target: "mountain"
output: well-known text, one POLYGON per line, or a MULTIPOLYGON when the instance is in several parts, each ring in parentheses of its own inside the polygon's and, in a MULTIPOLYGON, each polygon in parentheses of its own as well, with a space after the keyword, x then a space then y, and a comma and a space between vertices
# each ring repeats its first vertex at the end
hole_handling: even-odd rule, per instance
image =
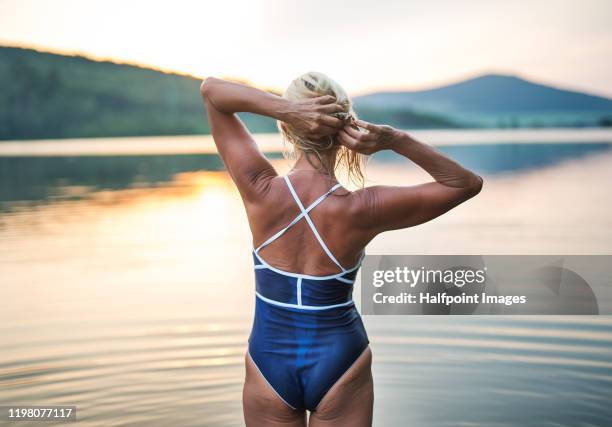
POLYGON ((612 112, 612 99, 572 91, 564 90, 532 82, 513 76, 489 74, 441 87, 427 90, 400 92, 380 92, 355 98, 356 105, 373 108, 394 108, 407 107, 444 112, 532 112, 555 111, 593 111, 612 112))
MULTIPOLYGON (((168 73, 136 66, 105 61, 96 61, 82 57, 61 55, 26 49, 0 46, 0 140, 81 137, 134 136, 192 134, 210 134, 203 104, 199 94, 200 79, 190 76, 168 73)), ((381 120, 400 127, 454 127, 454 123, 441 117, 426 113, 417 113, 404 108, 400 111, 384 110, 382 118, 379 111, 371 112, 366 108, 362 117, 367 120, 381 120)), ((252 132, 277 132, 276 121, 266 117, 240 113, 241 117, 252 132)))
POLYGON ((380 92, 354 98, 357 108, 384 109, 407 109, 446 115, 460 122, 471 119, 515 119, 519 121, 529 117, 539 119, 556 120, 562 125, 570 125, 574 122, 584 120, 584 125, 597 124, 588 122, 612 117, 612 99, 552 87, 528 81, 515 76, 489 74, 445 86, 427 90, 395 92, 380 92))

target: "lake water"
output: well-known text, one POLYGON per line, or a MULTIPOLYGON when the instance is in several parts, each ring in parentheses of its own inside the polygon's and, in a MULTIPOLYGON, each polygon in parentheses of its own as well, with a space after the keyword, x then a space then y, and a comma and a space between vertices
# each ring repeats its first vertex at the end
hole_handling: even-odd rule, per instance
MULTIPOLYGON (((254 298, 250 235, 239 196, 213 153, 209 137, 151 138, 0 143, 0 405, 31 404, 77 405, 80 426, 242 426, 241 394, 244 354, 253 313, 254 298)), ((612 418, 612 316, 461 317, 363 316, 374 354, 375 426, 610 426, 612 418)), ((612 131, 547 130, 543 131, 435 131, 417 133, 486 177, 482 194, 448 214, 420 227, 380 235, 367 248, 372 254, 612 254, 612 131)), ((411 184, 427 178, 406 160, 380 154, 368 166, 368 185, 384 183, 411 184)), ((258 136, 270 151, 278 149, 277 136, 258 136)), ((275 163, 283 173, 288 165, 274 154, 275 163)))

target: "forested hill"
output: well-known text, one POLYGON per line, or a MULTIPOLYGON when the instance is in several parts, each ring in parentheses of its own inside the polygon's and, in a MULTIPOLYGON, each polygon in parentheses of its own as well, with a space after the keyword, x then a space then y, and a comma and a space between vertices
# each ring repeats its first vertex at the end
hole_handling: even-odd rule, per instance
POLYGON ((198 93, 199 81, 191 77, 169 74, 128 65, 94 61, 82 57, 66 56, 15 48, 0 47, 0 79, 2 86, 0 93, 0 139, 38 138, 184 134, 203 133, 208 131, 201 100, 198 93))
MULTIPOLYGON (((209 133, 202 102, 199 95, 200 80, 193 77, 162 72, 130 65, 96 61, 76 56, 67 56, 11 47, 0 47, 0 139, 23 139, 117 136, 197 134, 209 133)), ((399 127, 450 127, 454 123, 434 115, 416 113, 405 109, 383 111, 365 108, 362 115, 365 120, 384 121, 399 127)), ((247 114, 242 116, 252 132, 276 132, 275 122, 269 119, 247 114)))

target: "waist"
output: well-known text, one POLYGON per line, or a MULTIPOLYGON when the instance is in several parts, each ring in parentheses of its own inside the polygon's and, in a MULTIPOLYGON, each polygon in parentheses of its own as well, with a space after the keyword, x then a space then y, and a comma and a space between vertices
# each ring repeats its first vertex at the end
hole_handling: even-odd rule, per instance
POLYGON ((338 333, 344 333, 349 330, 363 328, 361 317, 355 305, 352 301, 347 305, 319 310, 313 310, 295 307, 289 307, 279 306, 265 301, 257 296, 255 303, 255 308, 253 328, 258 330, 260 334, 264 331, 274 335, 279 334, 279 328, 288 333, 295 330, 306 331, 315 331, 319 334, 338 333))
POLYGON ((320 311, 353 305, 352 297, 353 285, 334 278, 326 280, 314 280, 302 275, 288 276, 280 274, 268 269, 255 269, 256 293, 257 298, 269 304, 284 308, 297 310, 320 311))

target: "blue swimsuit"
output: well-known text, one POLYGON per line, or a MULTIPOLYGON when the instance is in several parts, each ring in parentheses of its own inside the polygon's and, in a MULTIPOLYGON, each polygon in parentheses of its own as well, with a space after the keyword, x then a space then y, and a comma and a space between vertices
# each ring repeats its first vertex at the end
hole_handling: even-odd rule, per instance
POLYGON ((256 289, 255 319, 249 340, 249 355, 261 374, 284 402, 293 409, 305 409, 314 411, 327 392, 351 366, 368 347, 369 341, 360 316, 352 300, 352 293, 355 277, 363 259, 363 254, 355 267, 346 270, 333 255, 322 239, 308 213, 341 185, 337 184, 305 209, 289 179, 285 176, 286 183, 301 212, 296 218, 254 250, 256 289), (269 265, 259 254, 260 250, 277 239, 303 217, 306 221, 325 252, 341 271, 336 274, 325 276, 315 276, 287 272, 269 265))

